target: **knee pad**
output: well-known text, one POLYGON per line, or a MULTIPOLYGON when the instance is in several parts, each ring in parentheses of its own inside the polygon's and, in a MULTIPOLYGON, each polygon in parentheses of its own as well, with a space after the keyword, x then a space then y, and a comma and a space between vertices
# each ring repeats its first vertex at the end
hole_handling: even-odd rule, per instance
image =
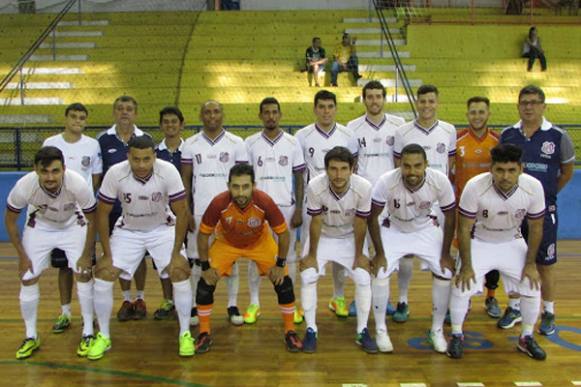
POLYGON ((60 249, 56 248, 51 251, 51 266, 55 268, 64 268, 68 267, 68 260, 66 255, 64 251, 60 249))
POLYGON ((199 305, 209 305, 213 304, 214 300, 213 295, 215 290, 215 286, 211 286, 207 284, 205 280, 201 278, 198 283, 196 295, 196 303, 199 305))
POLYGON ((318 280, 319 276, 315 268, 309 268, 301 272, 301 278, 302 282, 304 285, 308 285, 315 284, 318 280))
POLYGON ((358 269, 355 269, 353 275, 353 279, 356 285, 359 286, 370 286, 371 280, 370 274, 365 270, 360 268, 356 268, 358 269))
POLYGON ((294 303, 295 299, 292 281, 289 276, 285 276, 282 284, 274 286, 276 292, 278 297, 278 304, 285 304, 294 303))

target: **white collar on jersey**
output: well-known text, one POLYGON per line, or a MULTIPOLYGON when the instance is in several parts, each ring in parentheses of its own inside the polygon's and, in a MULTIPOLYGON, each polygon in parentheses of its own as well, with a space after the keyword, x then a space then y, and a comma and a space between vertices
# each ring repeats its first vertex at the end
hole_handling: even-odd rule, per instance
MULTIPOLYGON (((540 129, 544 131, 546 131, 550 130, 553 126, 554 125, 550 122, 544 117, 543 116, 543 120, 540 129)), ((512 127, 522 130, 522 120, 520 120, 512 127)))
MULTIPOLYGON (((107 134, 116 136, 119 138, 118 134, 117 133, 116 124, 114 124, 111 128, 107 130, 107 134)), ((134 135, 136 136, 140 136, 144 135, 144 132, 134 125, 134 135)))
MULTIPOLYGON (((158 143, 157 149, 161 151, 166 150, 168 149, 165 141, 165 137, 164 140, 161 141, 159 145, 158 143)), ((183 138, 180 138, 180 145, 179 145, 177 150, 181 152, 184 142, 183 138)))

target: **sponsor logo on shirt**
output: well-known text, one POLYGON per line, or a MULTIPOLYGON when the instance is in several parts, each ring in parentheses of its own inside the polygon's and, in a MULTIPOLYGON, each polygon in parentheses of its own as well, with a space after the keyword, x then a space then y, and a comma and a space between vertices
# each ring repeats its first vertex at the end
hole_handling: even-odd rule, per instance
POLYGON ((89 167, 90 163, 90 156, 83 156, 81 160, 81 165, 84 167, 89 167))
POLYGON ((118 150, 114 148, 109 148, 107 152, 111 154, 116 152, 118 150))
POLYGON ((436 147, 436 151, 439 153, 444 153, 446 150, 446 145, 443 143, 438 143, 436 147))

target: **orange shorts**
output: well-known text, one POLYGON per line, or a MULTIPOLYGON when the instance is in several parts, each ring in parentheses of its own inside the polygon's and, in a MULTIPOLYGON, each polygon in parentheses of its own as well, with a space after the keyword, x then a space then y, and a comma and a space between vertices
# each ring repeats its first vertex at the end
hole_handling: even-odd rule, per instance
MULTIPOLYGON (((270 232, 264 232, 258 241, 253 245, 244 248, 240 248, 233 246, 221 238, 214 241, 209 250, 210 266, 216 270, 220 276, 230 276, 232 265, 240 258, 246 258, 255 262, 261 276, 266 275, 269 271, 276 263, 276 257, 278 253, 278 246, 270 232)), ((285 267, 285 274, 288 274, 286 266, 285 267)))

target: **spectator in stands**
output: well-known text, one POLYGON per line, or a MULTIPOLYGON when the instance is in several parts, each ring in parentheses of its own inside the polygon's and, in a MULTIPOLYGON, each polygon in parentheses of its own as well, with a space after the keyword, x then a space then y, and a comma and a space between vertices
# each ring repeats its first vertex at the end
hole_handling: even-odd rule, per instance
POLYGON ((361 77, 358 71, 358 59, 356 55, 356 37, 351 37, 348 33, 344 33, 343 35, 341 44, 337 47, 334 53, 334 61, 331 68, 331 86, 337 87, 337 77, 339 72, 343 71, 347 71, 352 73, 356 81, 361 77))
POLYGON ((536 27, 532 26, 529 30, 528 36, 523 43, 522 57, 529 58, 527 67, 527 71, 531 72, 536 58, 539 58, 541 65, 541 70, 546 72, 547 68, 546 58, 544 52, 541 46, 541 42, 536 27))
MULTIPOLYGON (((318 37, 314 37, 312 40, 312 46, 307 48, 305 56, 306 62, 306 68, 309 74, 313 73, 313 77, 315 80, 315 86, 318 87, 320 86, 319 81, 319 74, 323 69, 328 60, 325 50, 321 45, 321 39, 318 37)), ((311 79, 309 76, 309 85, 311 85, 311 79)))

